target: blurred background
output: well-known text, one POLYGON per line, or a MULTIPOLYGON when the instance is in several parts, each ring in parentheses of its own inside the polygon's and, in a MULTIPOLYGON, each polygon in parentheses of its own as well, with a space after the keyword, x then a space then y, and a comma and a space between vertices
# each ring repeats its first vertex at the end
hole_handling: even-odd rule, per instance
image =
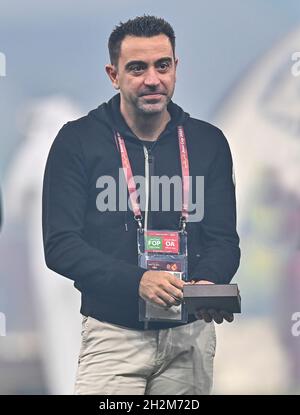
POLYGON ((238 208, 238 229, 241 239, 242 258, 240 268, 234 279, 241 289, 243 313, 231 324, 225 323, 218 328, 214 394, 300 394, 300 329, 295 331, 295 317, 300 311, 300 5, 298 0, 204 0, 170 1, 127 0, 75 2, 64 0, 43 3, 33 0, 22 2, 0 0, 0 184, 2 191, 3 222, 0 237, 0 394, 72 394, 80 342, 81 321, 79 311, 80 299, 71 282, 47 269, 43 259, 41 231, 41 197, 43 170, 50 146, 59 129, 66 121, 77 118, 110 98, 114 93, 103 69, 108 60, 107 40, 114 26, 120 22, 144 13, 162 16, 172 24, 176 33, 179 62, 176 91, 173 100, 193 116, 214 123, 222 129, 229 141, 234 159, 238 208))

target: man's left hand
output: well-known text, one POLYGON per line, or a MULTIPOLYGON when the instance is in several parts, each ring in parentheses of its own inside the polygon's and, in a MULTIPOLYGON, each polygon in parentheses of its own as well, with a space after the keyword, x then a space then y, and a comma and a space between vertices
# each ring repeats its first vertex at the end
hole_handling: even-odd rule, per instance
MULTIPOLYGON (((209 323, 214 320, 217 324, 221 324, 225 320, 228 322, 232 322, 234 319, 234 315, 223 310, 219 311, 214 309, 198 309, 195 313, 195 317, 200 320, 202 319, 206 322, 209 323)), ((214 284, 213 282, 205 280, 201 280, 199 281, 192 281, 186 284, 214 284)))

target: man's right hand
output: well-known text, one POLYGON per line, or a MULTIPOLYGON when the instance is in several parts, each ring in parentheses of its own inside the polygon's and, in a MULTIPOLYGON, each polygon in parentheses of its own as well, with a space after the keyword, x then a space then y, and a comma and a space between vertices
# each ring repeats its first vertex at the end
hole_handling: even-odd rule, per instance
POLYGON ((184 282, 170 273, 165 271, 157 271, 149 270, 144 273, 141 279, 139 289, 139 295, 145 300, 162 307, 163 308, 170 307, 174 305, 179 305, 183 298, 183 290, 184 282))

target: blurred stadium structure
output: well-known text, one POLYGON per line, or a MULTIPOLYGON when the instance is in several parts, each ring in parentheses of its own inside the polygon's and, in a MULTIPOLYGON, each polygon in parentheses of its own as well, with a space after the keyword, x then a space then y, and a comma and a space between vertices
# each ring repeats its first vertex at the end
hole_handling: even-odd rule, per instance
POLYGON ((225 378, 216 376, 218 388, 221 392, 236 393, 285 393, 289 392, 300 393, 300 339, 292 335, 292 314, 300 309, 300 110, 300 77, 294 76, 291 70, 293 64, 292 55, 300 46, 300 27, 277 44, 272 47, 269 52, 255 63, 236 85, 228 97, 223 101, 215 120, 229 140, 235 164, 242 257, 241 265, 237 276, 243 297, 243 314, 248 318, 239 318, 236 327, 232 326, 220 329, 224 337, 219 350, 220 362, 220 370, 225 378), (231 340, 229 348, 227 340, 228 335, 231 340))
MULTIPOLYGON (((16 268, 17 278, 21 280, 26 278, 29 289, 29 299, 32 303, 32 315, 29 320, 33 319, 36 324, 31 324, 27 331, 13 332, 9 331, 7 335, 8 348, 4 349, 8 355, 4 354, 5 361, 20 352, 24 356, 34 360, 34 355, 39 357, 47 392, 54 394, 72 394, 73 386, 80 340, 80 295, 72 286, 71 281, 57 275, 46 267, 44 258, 41 226, 42 206, 42 192, 43 176, 46 162, 51 145, 58 131, 65 122, 78 118, 81 114, 78 109, 64 97, 54 96, 43 99, 39 99, 28 105, 27 113, 23 115, 26 133, 23 142, 11 162, 3 186, 5 219, 1 241, 0 256, 7 253, 5 248, 7 241, 11 240, 12 250, 17 252, 15 256, 7 255, 3 257, 1 262, 6 264, 7 268, 5 277, 9 279, 13 265, 18 255, 18 250, 12 248, 20 238, 19 233, 23 229, 23 242, 26 247, 26 263, 16 268), (28 355, 21 350, 20 343, 28 351, 28 355)), ((17 287, 9 292, 16 292, 17 287)), ((33 385, 33 392, 38 385, 33 385)), ((22 291, 17 295, 23 295, 22 291)), ((9 372, 5 378, 9 378, 9 372)))

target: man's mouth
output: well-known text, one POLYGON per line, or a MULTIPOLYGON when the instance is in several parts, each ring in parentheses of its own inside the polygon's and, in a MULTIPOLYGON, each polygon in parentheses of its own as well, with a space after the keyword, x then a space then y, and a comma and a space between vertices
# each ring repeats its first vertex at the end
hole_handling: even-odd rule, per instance
POLYGON ((159 99, 165 94, 157 93, 152 93, 147 94, 144 94, 141 96, 147 99, 159 99))

